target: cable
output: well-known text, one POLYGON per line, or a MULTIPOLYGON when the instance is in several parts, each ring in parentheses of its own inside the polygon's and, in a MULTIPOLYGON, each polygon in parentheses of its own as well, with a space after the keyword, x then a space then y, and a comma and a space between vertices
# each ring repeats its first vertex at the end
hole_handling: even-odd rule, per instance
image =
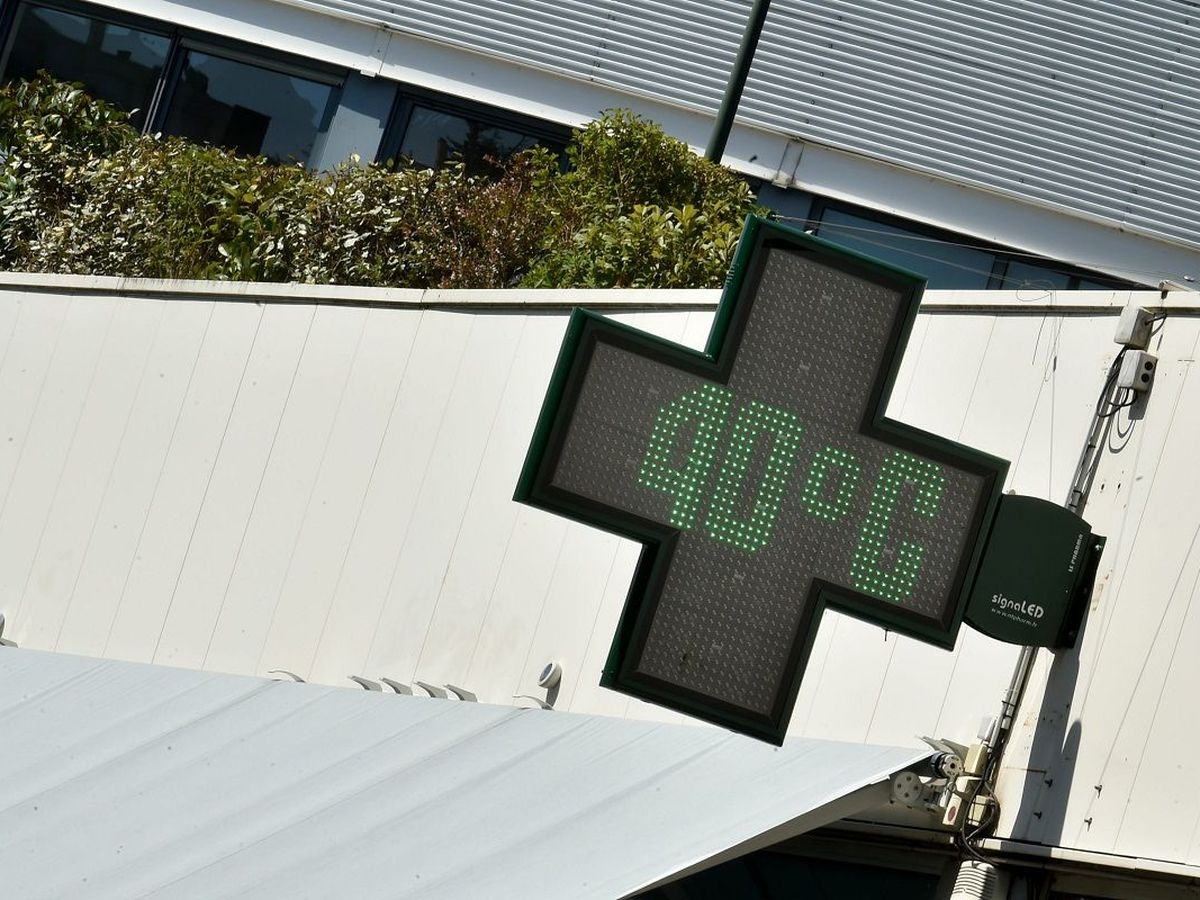
MULTIPOLYGON (((953 263, 947 260, 899 247, 901 251, 916 259, 924 259, 930 262, 971 273, 973 275, 981 275, 987 278, 991 278, 992 273, 991 269, 977 269, 973 266, 962 263, 953 263)), ((882 247, 888 250, 898 250, 898 247, 885 241, 874 241, 860 236, 859 240, 874 247, 882 247)), ((835 226, 843 230, 854 230, 871 234, 890 234, 876 228, 862 228, 851 226, 835 226)), ((933 238, 917 238, 913 240, 933 241, 937 244, 950 244, 950 241, 938 241, 933 238)), ((954 244, 951 246, 971 246, 964 244, 954 244)), ((972 247, 972 250, 979 250, 979 247, 972 247)))
POLYGON ((1122 389, 1131 395, 1126 399, 1119 403, 1113 404, 1106 412, 1097 414, 1100 418, 1105 419, 1110 418, 1121 410, 1131 407, 1135 404, 1137 399, 1136 394, 1129 389, 1122 389))
POLYGON ((1107 376, 1096 403, 1094 414, 1099 418, 1105 418, 1112 413, 1105 411, 1107 407, 1125 408, 1112 402, 1109 398, 1110 390, 1119 373, 1124 358, 1129 348, 1123 346, 1110 365, 1107 376))
MULTIPOLYGON (((1097 262, 1059 260, 1040 254, 978 244, 907 233, 900 234, 881 228, 835 224, 829 227, 849 231, 894 236, 907 240, 959 247, 987 252, 996 252, 1011 256, 1058 265, 1067 265, 1099 270, 1105 263, 1097 262)), ((826 224, 817 219, 773 214, 780 221, 796 222, 815 227, 826 224)), ((1161 279, 1162 270, 1150 270, 1128 269, 1126 271, 1154 276, 1161 279)))
MULTIPOLYGON (((1100 271, 1107 263, 1082 260, 1059 260, 1039 254, 997 247, 981 246, 977 244, 912 234, 900 234, 881 228, 824 223, 817 219, 771 213, 777 221, 798 223, 804 226, 816 228, 823 224, 839 230, 898 237, 904 240, 959 247, 986 252, 1001 253, 1005 255, 1059 266, 1063 265, 1100 271)), ((1163 270, 1145 270, 1122 267, 1125 272, 1150 276, 1146 284, 1160 282, 1163 278, 1163 270)), ((974 272, 983 271, 947 262, 944 264, 974 272)), ((1175 273, 1175 277, 1182 282, 1187 279, 1186 275, 1175 273)), ((892 246, 877 241, 876 246, 892 246)), ((936 257, 920 257, 932 260, 936 257)))
MULTIPOLYGON (((1035 658, 1035 648, 1024 647, 994 729, 985 741, 988 751, 988 762, 969 797, 963 798, 966 805, 957 837, 965 852, 980 862, 994 865, 995 861, 989 859, 974 846, 980 834, 999 817, 999 803, 994 787, 1009 734, 1035 658), (968 835, 967 826, 972 806, 982 792, 988 801, 986 814, 968 835)), ((1123 347, 1113 359, 1096 401, 1093 418, 1088 430, 1086 443, 1078 461, 1065 508, 1081 515, 1103 454, 1113 417, 1121 410, 1136 403, 1136 393, 1129 388, 1118 388, 1120 400, 1114 399, 1114 386, 1129 347, 1123 347)))
POLYGON ((1000 808, 999 801, 988 781, 994 771, 990 760, 984 772, 976 782, 974 789, 969 796, 965 796, 961 808, 963 812, 956 835, 956 841, 963 850, 980 862, 990 865, 995 865, 996 861, 985 856, 974 845, 980 834, 998 820, 1000 808), (967 832, 972 808, 981 793, 985 793, 987 802, 985 814, 971 831, 967 832))
POLYGON ((985 786, 981 780, 980 785, 968 800, 963 801, 966 808, 957 837, 961 847, 978 861, 990 865, 996 865, 997 861, 986 856, 974 845, 981 833, 998 819, 1000 806, 999 802, 991 788, 987 786, 987 803, 985 815, 968 835, 967 828, 970 818, 970 809, 985 786))

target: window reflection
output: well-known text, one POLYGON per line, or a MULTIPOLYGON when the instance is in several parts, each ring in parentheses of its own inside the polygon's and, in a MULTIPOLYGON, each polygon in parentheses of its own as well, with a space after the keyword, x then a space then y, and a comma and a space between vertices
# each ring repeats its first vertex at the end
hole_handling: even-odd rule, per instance
POLYGON ((859 252, 923 275, 927 278, 929 288, 969 289, 987 289, 995 257, 993 253, 985 250, 943 243, 892 225, 882 223, 827 207, 821 218, 818 233, 820 237, 859 252))
POLYGON ((35 6, 21 6, 14 24, 10 53, 4 75, 6 80, 34 77, 39 70, 46 69, 59 80, 82 82, 90 93, 126 110, 137 110, 132 119, 134 126, 141 127, 168 54, 170 38, 109 23, 83 16, 35 6))
POLYGON ((327 84, 216 56, 193 49, 186 52, 181 78, 172 97, 164 128, 166 132, 228 148, 248 155, 262 155, 276 161, 308 163, 317 137, 321 132, 333 88, 327 84))
POLYGON ((469 172, 477 174, 494 174, 497 167, 494 161, 500 162, 519 152, 533 147, 541 143, 536 137, 518 131, 495 126, 474 118, 421 105, 414 105, 398 154, 401 159, 420 168, 439 168, 452 160, 462 158, 469 172))

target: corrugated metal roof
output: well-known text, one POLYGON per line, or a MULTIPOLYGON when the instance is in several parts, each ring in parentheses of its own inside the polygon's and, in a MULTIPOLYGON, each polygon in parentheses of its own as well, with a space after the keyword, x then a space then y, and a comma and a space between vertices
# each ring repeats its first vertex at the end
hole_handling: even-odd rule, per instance
POLYGON ((713 729, 406 697, 6 648, 0 654, 0 862, 6 898, 108 897, 450 898, 619 897, 651 884, 789 822, 795 834, 829 821, 824 806, 871 784, 860 802, 870 804, 890 774, 928 756, 928 751, 802 740, 775 748, 713 729))
MULTIPOLYGON (((1184 0, 1048 0, 1035 4, 988 0, 774 0, 738 116, 743 122, 1131 228, 1193 247, 1200 246, 1200 190, 1193 175, 1200 163, 1198 25, 1195 4, 1184 0)), ((286 0, 310 9, 366 22, 711 114, 719 102, 750 7, 750 0, 609 0, 601 4, 572 0, 286 0)))

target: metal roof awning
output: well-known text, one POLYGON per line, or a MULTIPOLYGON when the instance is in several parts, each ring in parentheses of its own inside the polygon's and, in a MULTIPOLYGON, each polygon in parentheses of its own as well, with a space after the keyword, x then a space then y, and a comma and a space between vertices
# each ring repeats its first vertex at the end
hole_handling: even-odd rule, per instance
POLYGON ((777 748, 714 729, 401 696, 3 648, 0 658, 0 871, 9 897, 302 898, 621 897, 886 802, 890 775, 927 757, 930 751, 799 739, 777 748))

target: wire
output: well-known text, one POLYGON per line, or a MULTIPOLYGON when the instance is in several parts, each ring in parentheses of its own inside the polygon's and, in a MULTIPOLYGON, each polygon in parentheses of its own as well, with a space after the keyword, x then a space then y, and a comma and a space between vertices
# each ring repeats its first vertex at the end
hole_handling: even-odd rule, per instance
POLYGON ((1000 806, 999 801, 987 780, 992 769, 990 762, 984 775, 978 779, 974 789, 969 796, 965 796, 961 809, 963 810, 956 838, 963 850, 980 862, 990 865, 995 865, 996 861, 985 856, 974 845, 981 833, 998 819, 1000 806), (981 793, 985 794, 987 802, 985 814, 968 835, 967 831, 972 807, 981 793))
MULTIPOLYGON (((1110 420, 1121 410, 1134 404, 1137 399, 1136 392, 1128 388, 1118 388, 1120 399, 1114 400, 1114 386, 1129 348, 1123 346, 1113 359, 1096 401, 1093 419, 1088 429, 1088 438, 1073 475, 1067 508, 1076 513, 1081 513, 1093 479, 1103 456, 1107 434, 1112 425, 1110 420)), ((997 736, 994 746, 989 748, 989 759, 973 791, 964 800, 966 807, 957 835, 958 841, 965 852, 980 862, 994 865, 996 861, 989 859, 974 846, 982 832, 999 818, 1000 805, 994 789, 1008 733, 1004 728, 997 736), (987 799, 987 808, 979 823, 968 833, 967 828, 971 809, 976 799, 982 792, 987 799)))
MULTIPOLYGON (((966 835, 966 825, 969 821, 969 809, 968 815, 964 816, 963 843, 969 852, 980 861, 994 865, 994 860, 989 859, 979 852, 975 844, 984 830, 991 827, 994 821, 998 821, 1000 806, 999 801, 989 785, 987 786, 986 797, 987 803, 984 814, 979 823, 970 833, 966 835)), ((972 805, 977 796, 982 792, 978 790, 972 798, 972 805)))
MULTIPOLYGON (((800 223, 805 226, 816 228, 823 224, 837 230, 898 237, 903 240, 958 247, 986 252, 1001 253, 1006 256, 1026 259, 1058 266, 1066 265, 1103 272, 1103 267, 1108 263, 1079 260, 1060 260, 1034 253, 1003 248, 982 246, 975 243, 948 240, 914 234, 899 234, 883 228, 824 223, 817 219, 771 213, 779 221, 800 223)), ((1122 267, 1125 272, 1150 276, 1147 283, 1162 281, 1164 274, 1173 275, 1177 280, 1186 281, 1188 276, 1178 273, 1164 273, 1162 269, 1146 270, 1122 267)), ((983 272, 981 270, 945 261, 944 264, 974 272, 983 272)), ((935 257, 919 257, 942 262, 935 257)), ((878 241, 879 246, 893 246, 878 241)))
MULTIPOLYGON (((777 220, 802 223, 812 227, 817 227, 824 224, 835 229, 898 237, 904 240, 918 241, 932 244, 953 246, 985 252, 1003 253, 1007 256, 1016 257, 1058 265, 1089 268, 1099 270, 1106 263, 1100 262, 1076 261, 1059 260, 1040 254, 972 243, 925 236, 909 233, 896 234, 896 232, 882 228, 825 223, 817 219, 773 214, 777 220)), ((1161 280, 1162 270, 1150 270, 1126 269, 1126 271, 1154 276, 1161 280)))
MULTIPOLYGON (((900 250, 915 259, 925 259, 932 263, 947 266, 951 269, 960 269, 973 275, 980 275, 991 279, 992 269, 978 269, 973 266, 962 263, 953 263, 948 259, 944 259, 897 246, 886 241, 874 241, 860 236, 859 240, 874 247, 882 247, 888 250, 900 250)), ((854 226, 835 226, 836 228, 850 232, 863 232, 867 234, 893 234, 876 228, 861 228, 854 226)), ((971 246, 964 244, 955 244, 951 241, 939 241, 934 238, 912 238, 916 240, 932 241, 936 244, 948 244, 958 247, 971 246)), ((972 247, 972 250, 979 250, 979 247, 972 247)), ((791 217, 780 216, 780 218, 795 218, 791 217)), ((811 220, 795 220, 807 222, 811 220)))
POLYGON ((1131 395, 1128 398, 1119 403, 1112 404, 1110 408, 1104 413, 1098 413, 1099 418, 1106 419, 1111 417, 1123 409, 1129 408, 1135 404, 1137 399, 1136 394, 1129 389, 1122 389, 1131 395))
POLYGON ((1107 376, 1096 403, 1095 410, 1095 416, 1099 418, 1106 418, 1105 409, 1114 405, 1109 398, 1109 393, 1112 386, 1119 373, 1124 358, 1129 348, 1123 346, 1110 365, 1107 376))

